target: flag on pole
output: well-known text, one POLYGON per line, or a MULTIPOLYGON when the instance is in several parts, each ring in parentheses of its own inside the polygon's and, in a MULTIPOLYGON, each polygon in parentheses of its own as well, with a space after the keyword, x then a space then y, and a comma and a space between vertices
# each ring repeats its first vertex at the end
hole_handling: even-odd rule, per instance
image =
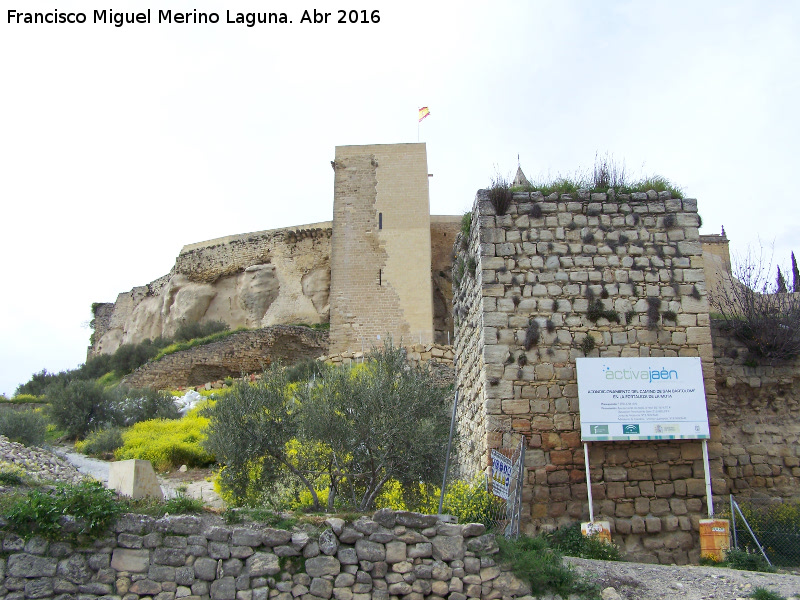
POLYGON ((430 114, 428 107, 423 107, 419 109, 419 122, 420 122, 430 114))

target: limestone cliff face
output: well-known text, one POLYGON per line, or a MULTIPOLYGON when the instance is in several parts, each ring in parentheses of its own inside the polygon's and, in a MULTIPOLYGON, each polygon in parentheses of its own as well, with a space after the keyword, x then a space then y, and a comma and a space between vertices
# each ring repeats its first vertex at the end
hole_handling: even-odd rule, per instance
POLYGON ((114 304, 95 304, 94 337, 88 354, 112 353, 123 343, 135 343, 161 336, 172 336, 183 322, 223 321, 233 329, 239 327, 253 329, 273 325, 299 323, 315 324, 329 322, 330 256, 331 222, 227 237, 187 246, 182 249, 170 273, 148 284, 120 294, 114 304))
MULTIPOLYGON (((115 303, 94 304, 94 341, 88 355, 112 353, 124 343, 136 343, 161 336, 172 337, 182 322, 224 321, 233 329, 240 327, 255 329, 273 325, 307 323, 312 324, 330 322, 329 298, 331 281, 330 263, 332 223, 324 222, 285 229, 278 229, 226 237, 186 246, 181 250, 170 273, 150 283, 119 294, 115 303)), ((450 277, 453 257, 452 246, 460 225, 461 216, 435 216, 431 218, 432 278, 435 335, 437 343, 448 343, 452 330, 452 284, 450 277)))

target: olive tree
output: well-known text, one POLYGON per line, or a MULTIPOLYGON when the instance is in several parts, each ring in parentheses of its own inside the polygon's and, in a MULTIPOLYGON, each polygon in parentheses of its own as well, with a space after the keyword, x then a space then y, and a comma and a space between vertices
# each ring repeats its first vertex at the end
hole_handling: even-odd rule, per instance
POLYGON ((425 367, 408 365, 404 350, 388 345, 372 352, 364 363, 353 368, 345 366, 327 370, 313 384, 301 387, 298 394, 302 408, 302 431, 304 439, 320 441, 331 449, 329 507, 333 502, 331 496, 337 493, 340 482, 346 478, 358 492, 357 508, 362 511, 370 509, 386 483, 393 478, 405 486, 417 486, 421 483, 434 483, 441 478, 444 466, 449 426, 449 391, 436 384, 431 371, 425 367))
POLYGON ((290 451, 290 443, 299 435, 299 405, 295 399, 285 370, 277 365, 262 373, 262 379, 252 384, 243 381, 238 383, 230 394, 218 400, 203 412, 210 420, 204 447, 223 465, 220 475, 220 484, 233 495, 235 503, 240 504, 255 500, 263 490, 271 488, 284 477, 286 471, 298 478, 311 493, 314 509, 319 511, 319 501, 313 483, 301 470, 297 455, 290 451))

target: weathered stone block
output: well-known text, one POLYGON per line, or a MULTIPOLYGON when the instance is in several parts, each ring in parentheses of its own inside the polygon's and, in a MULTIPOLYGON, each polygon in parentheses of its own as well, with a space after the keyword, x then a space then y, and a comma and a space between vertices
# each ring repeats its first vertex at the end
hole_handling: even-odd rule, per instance
POLYGON ((150 461, 135 459, 112 462, 109 467, 108 487, 120 494, 128 496, 134 499, 149 497, 163 500, 163 494, 150 461))

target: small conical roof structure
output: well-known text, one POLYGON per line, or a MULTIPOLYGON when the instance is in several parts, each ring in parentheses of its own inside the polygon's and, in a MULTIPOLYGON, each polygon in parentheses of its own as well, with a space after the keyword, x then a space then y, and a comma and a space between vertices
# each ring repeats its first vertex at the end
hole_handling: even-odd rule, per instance
POLYGON ((517 169, 516 175, 512 183, 512 187, 523 187, 530 186, 530 183, 521 169, 521 166, 518 166, 518 171, 517 169))

